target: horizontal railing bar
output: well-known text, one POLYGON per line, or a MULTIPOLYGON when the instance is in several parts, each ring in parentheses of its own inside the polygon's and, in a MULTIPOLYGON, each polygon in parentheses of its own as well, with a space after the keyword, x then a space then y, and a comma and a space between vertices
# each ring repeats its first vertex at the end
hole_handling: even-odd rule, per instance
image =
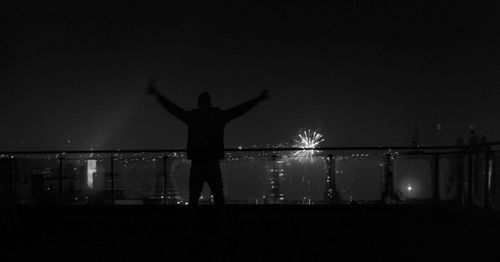
MULTIPOLYGON (((415 152, 426 154, 431 152, 420 152, 423 150, 444 150, 449 149, 462 150, 466 150, 470 148, 470 146, 421 146, 417 147, 407 146, 379 146, 377 147, 363 146, 357 147, 328 147, 306 148, 294 147, 260 148, 245 148, 241 149, 235 148, 228 148, 223 150, 226 152, 253 152, 262 151, 267 152, 290 151, 310 150, 329 151, 358 151, 363 150, 376 151, 399 150, 412 150, 415 152)), ((100 154, 107 153, 111 154, 126 153, 182 153, 186 152, 186 149, 128 149, 124 150, 60 150, 38 151, 0 151, 0 155, 22 155, 51 154, 100 154)), ((491 142, 483 144, 477 145, 479 147, 487 145, 489 146, 494 145, 500 145, 500 142, 491 142)), ((460 151, 456 152, 449 152, 452 153, 459 153, 460 151)), ((442 154, 446 152, 438 152, 442 154)))

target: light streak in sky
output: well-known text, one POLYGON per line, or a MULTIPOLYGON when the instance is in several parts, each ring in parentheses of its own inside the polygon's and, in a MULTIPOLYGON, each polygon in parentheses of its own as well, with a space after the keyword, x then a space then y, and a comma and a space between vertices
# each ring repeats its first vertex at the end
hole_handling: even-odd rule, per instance
POLYGON ((315 131, 308 130, 301 133, 299 133, 298 137, 295 141, 295 147, 303 148, 303 150, 296 151, 293 155, 298 162, 304 162, 309 161, 312 163, 314 160, 313 156, 319 150, 314 150, 320 143, 324 141, 323 136, 319 133, 315 131))

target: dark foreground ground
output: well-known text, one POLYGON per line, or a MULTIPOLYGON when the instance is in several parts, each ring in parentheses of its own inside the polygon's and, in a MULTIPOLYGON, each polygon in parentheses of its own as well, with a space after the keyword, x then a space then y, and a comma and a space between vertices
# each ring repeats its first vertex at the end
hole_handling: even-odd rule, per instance
POLYGON ((350 261, 362 259, 372 261, 396 260, 401 261, 500 261, 500 214, 480 209, 465 209, 417 206, 229 206, 224 210, 203 206, 195 209, 187 207, 50 207, 18 207, 18 228, 14 234, 2 234, 9 241, 2 245, 2 261, 185 261, 193 259, 204 261, 350 261))

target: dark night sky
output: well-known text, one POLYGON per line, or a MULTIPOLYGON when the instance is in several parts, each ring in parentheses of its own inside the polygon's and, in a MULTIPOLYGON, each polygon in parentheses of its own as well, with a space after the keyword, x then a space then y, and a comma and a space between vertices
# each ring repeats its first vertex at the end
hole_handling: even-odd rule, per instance
POLYGON ((300 129, 317 129, 325 135, 325 146, 370 145, 405 145, 410 142, 415 124, 419 126, 422 144, 453 144, 458 136, 466 136, 470 125, 491 140, 500 140, 500 123, 496 113, 500 110, 500 48, 499 7, 492 2, 428 1, 317 1, 277 1, 210 4, 182 1, 184 3, 168 6, 120 6, 79 4, 47 4, 35 6, 4 3, 0 11, 2 27, 1 46, 0 149, 5 150, 65 149, 89 149, 184 148, 187 128, 144 93, 148 77, 155 76, 163 83, 161 91, 184 108, 193 109, 198 94, 205 91, 211 92, 215 106, 227 108, 257 95, 264 89, 270 89, 272 98, 226 127, 226 146, 287 143, 300 129))

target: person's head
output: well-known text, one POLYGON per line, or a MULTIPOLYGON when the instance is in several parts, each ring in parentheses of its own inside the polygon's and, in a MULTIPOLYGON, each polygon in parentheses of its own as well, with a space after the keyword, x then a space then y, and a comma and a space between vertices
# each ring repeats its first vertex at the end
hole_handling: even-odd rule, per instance
POLYGON ((209 93, 208 92, 204 92, 199 95, 197 105, 200 109, 207 109, 211 107, 211 97, 209 93))

